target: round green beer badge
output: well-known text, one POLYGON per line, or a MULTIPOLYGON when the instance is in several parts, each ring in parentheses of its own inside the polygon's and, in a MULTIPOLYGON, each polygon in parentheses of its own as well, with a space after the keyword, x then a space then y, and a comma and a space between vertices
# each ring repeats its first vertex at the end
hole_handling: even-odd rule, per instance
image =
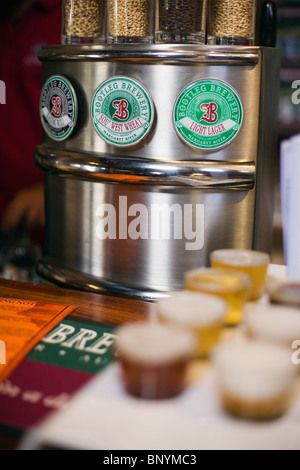
POLYGON ((43 127, 45 131, 53 140, 62 141, 68 138, 75 128, 78 113, 77 100, 75 92, 70 82, 65 78, 61 76, 52 76, 47 80, 42 89, 40 101, 40 114, 43 127))
POLYGON ((176 130, 181 139, 188 144, 198 149, 209 150, 217 150, 229 144, 237 135, 240 131, 243 119, 243 109, 241 101, 236 91, 228 84, 222 81, 211 79, 204 79, 193 83, 183 90, 176 102, 174 110, 174 122, 176 130))
POLYGON ((115 146, 121 147, 132 146, 140 142, 149 132, 153 123, 154 115, 154 109, 151 98, 143 86, 135 80, 127 77, 121 77, 117 76, 110 79, 100 85, 96 91, 92 100, 91 113, 94 126, 98 134, 107 142, 115 146))

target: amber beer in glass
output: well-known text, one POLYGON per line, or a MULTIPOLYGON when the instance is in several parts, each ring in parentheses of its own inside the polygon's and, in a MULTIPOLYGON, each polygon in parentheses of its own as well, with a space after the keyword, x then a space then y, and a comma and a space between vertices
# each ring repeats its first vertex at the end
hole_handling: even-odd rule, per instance
POLYGON ((185 274, 184 281, 184 288, 191 291, 201 292, 221 297, 227 302, 228 308, 225 323, 228 325, 234 325, 238 324, 242 321, 244 305, 247 299, 247 295, 251 284, 251 278, 247 275, 243 273, 226 269, 202 268, 189 271, 185 274))
POLYGON ((174 324, 181 329, 189 329, 195 336, 197 341, 196 350, 196 354, 198 358, 203 358, 207 357, 218 342, 224 325, 227 311, 227 303, 222 299, 202 293, 186 291, 180 291, 172 293, 169 297, 159 299, 156 303, 156 317, 158 321, 163 324, 174 324))
POLYGON ((266 253, 252 250, 240 249, 224 249, 213 251, 210 256, 210 260, 212 267, 219 268, 228 268, 244 272, 250 276, 252 280, 252 283, 250 288, 248 300, 254 301, 259 299, 264 293, 265 282, 267 271, 270 261, 270 256, 266 253))

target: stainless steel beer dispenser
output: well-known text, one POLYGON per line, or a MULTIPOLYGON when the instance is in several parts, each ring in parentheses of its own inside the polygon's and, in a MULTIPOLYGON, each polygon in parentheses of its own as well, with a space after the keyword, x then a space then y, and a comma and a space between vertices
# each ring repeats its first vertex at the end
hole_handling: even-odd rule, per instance
POLYGON ((46 252, 38 267, 40 277, 56 284, 79 289, 151 299, 165 295, 169 291, 182 288, 184 271, 207 265, 209 254, 213 249, 233 247, 271 251, 273 207, 273 169, 277 151, 277 112, 279 85, 280 55, 277 49, 252 46, 212 46, 181 44, 114 44, 110 45, 65 45, 44 47, 40 55, 43 66, 43 86, 40 105, 45 140, 35 151, 35 163, 45 172, 46 252))

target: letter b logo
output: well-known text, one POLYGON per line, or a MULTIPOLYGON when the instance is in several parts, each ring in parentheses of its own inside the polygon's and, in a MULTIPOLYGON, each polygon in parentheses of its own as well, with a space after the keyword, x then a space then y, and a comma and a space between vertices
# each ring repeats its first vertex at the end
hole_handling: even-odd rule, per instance
POLYGON ((218 115, 217 111, 218 107, 216 103, 212 102, 210 103, 205 103, 201 104, 200 108, 204 113, 200 120, 203 120, 207 122, 208 123, 215 123, 218 119, 218 115))
POLYGON ((123 99, 121 100, 115 100, 113 103, 113 107, 117 110, 114 114, 113 117, 115 117, 123 121, 127 120, 129 116, 128 108, 128 104, 127 100, 123 99))

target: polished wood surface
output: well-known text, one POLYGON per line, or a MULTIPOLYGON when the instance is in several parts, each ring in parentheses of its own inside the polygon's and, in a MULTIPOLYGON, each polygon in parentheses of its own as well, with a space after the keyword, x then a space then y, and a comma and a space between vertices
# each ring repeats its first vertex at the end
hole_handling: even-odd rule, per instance
MULTIPOLYGON (((96 294, 56 287, 12 281, 4 279, 0 279, 0 297, 40 301, 50 303, 57 303, 67 305, 75 305, 76 309, 68 316, 79 318, 88 321, 99 322, 113 325, 135 321, 145 320, 149 318, 153 304, 149 302, 145 302, 106 295, 96 294)), ((0 450, 12 450, 17 448, 18 441, 12 437, 4 436, 0 436, 0 450)))
POLYGON ((2 297, 32 300, 69 305, 75 305, 78 307, 72 312, 71 316, 87 320, 111 324, 117 324, 147 319, 151 313, 152 303, 117 297, 91 293, 49 286, 12 281, 4 279, 0 279, 0 296, 2 297))

